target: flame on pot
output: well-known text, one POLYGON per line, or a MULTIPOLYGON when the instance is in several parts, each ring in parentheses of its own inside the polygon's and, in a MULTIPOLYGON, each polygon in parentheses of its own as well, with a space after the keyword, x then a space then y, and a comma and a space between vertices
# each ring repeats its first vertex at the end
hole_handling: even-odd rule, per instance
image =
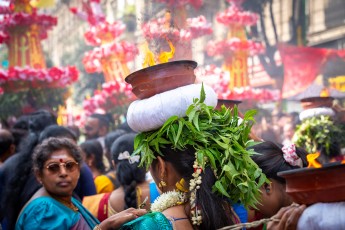
MULTIPOLYGON (((171 51, 161 52, 158 56, 158 63, 165 63, 169 61, 170 59, 174 57, 175 52, 175 48, 172 43, 171 41, 166 38, 167 43, 169 44, 170 50, 171 51)), ((155 57, 154 53, 150 50, 148 45, 146 44, 144 47, 145 53, 145 57, 143 62, 143 66, 144 68, 147 67, 152 66, 156 64, 155 57)))
MULTIPOLYGON (((171 51, 163 51, 159 53, 157 59, 154 54, 150 49, 148 43, 146 43, 144 47, 144 52, 145 56, 144 58, 143 65, 144 69, 146 67, 152 66, 159 63, 165 63, 169 61, 170 59, 174 57, 175 52, 175 48, 174 46, 167 36, 163 34, 163 36, 162 36, 167 43, 168 43, 170 50, 171 51), (156 59, 159 62, 157 63, 156 64, 156 59)), ((171 27, 171 14, 168 10, 165 15, 165 23, 164 28, 165 26, 167 30, 168 29, 171 27)))
POLYGON ((308 154, 307 156, 307 160, 309 164, 308 163, 308 168, 321 168, 322 166, 317 160, 317 159, 320 155, 320 153, 316 152, 318 153, 308 154))

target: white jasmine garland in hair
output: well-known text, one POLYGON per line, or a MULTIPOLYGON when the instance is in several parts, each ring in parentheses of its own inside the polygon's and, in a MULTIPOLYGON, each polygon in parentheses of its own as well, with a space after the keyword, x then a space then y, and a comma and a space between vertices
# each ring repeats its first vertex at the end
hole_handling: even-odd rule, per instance
POLYGON ((189 187, 190 195, 191 216, 192 224, 195 225, 200 225, 202 222, 202 215, 201 210, 198 210, 197 199, 196 194, 197 196, 197 190, 200 189, 200 186, 202 182, 201 171, 202 173, 202 167, 199 166, 197 158, 197 153, 195 153, 195 160, 193 165, 194 171, 195 172, 191 175, 194 177, 190 180, 190 189, 189 187))
POLYGON ((156 212, 162 212, 168 208, 183 204, 186 202, 186 193, 183 193, 179 191, 167 191, 169 192, 162 193, 154 202, 151 206, 151 211, 156 212))

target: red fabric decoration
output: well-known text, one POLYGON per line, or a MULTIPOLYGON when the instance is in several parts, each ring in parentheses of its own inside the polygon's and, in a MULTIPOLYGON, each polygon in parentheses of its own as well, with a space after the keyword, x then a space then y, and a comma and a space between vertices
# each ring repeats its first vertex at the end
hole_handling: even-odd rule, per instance
POLYGON ((326 49, 315 48, 305 47, 297 47, 286 45, 280 45, 279 48, 280 53, 284 67, 284 83, 282 93, 282 97, 285 98, 293 96, 305 90, 315 79, 320 72, 324 60, 328 53, 326 49))

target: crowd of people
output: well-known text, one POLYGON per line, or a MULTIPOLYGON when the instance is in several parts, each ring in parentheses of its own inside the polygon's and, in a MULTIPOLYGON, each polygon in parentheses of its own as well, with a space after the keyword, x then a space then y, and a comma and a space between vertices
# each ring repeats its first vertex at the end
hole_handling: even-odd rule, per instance
POLYGON ((163 122, 160 129, 137 132, 126 122, 120 125, 114 130, 109 130, 109 118, 102 114, 92 114, 86 120, 82 139, 78 128, 59 126, 53 113, 42 110, 18 118, 10 127, 0 129, 0 217, 2 229, 182 229, 218 229, 227 226, 267 219, 257 229, 297 229, 298 220, 307 206, 295 204, 286 192, 286 180, 278 176, 278 172, 304 167, 308 164, 305 150, 292 144, 292 136, 298 121, 296 114, 281 116, 275 115, 269 120, 264 117, 252 127, 251 120, 241 119, 241 123, 237 123, 237 113, 232 119, 225 118, 228 114, 225 108, 218 110, 208 108, 202 101, 194 107, 202 108, 198 115, 199 121, 204 113, 213 125, 208 126, 195 120, 189 107, 186 119, 175 120, 171 118, 163 122), (247 132, 250 127, 258 144, 249 147, 244 144, 250 142, 252 136, 247 132), (239 151, 245 168, 238 167, 234 151, 239 151), (233 125, 233 119, 239 127, 236 136, 233 130, 224 126, 233 125), (223 146, 230 144, 230 150, 223 146), (218 134, 222 138, 215 140, 218 134), (218 119, 211 119, 212 115, 218 119))

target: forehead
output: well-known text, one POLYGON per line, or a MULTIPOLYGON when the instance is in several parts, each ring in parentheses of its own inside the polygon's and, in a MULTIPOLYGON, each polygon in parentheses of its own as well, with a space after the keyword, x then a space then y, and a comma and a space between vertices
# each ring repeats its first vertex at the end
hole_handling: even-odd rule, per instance
POLYGON ((97 118, 89 117, 88 119, 87 117, 86 124, 88 126, 97 126, 99 124, 99 120, 97 118))
POLYGON ((74 159, 70 153, 65 149, 61 149, 61 150, 54 151, 50 156, 47 161, 48 162, 59 160, 57 161, 61 160, 60 159, 65 161, 66 160, 72 160, 74 159))

